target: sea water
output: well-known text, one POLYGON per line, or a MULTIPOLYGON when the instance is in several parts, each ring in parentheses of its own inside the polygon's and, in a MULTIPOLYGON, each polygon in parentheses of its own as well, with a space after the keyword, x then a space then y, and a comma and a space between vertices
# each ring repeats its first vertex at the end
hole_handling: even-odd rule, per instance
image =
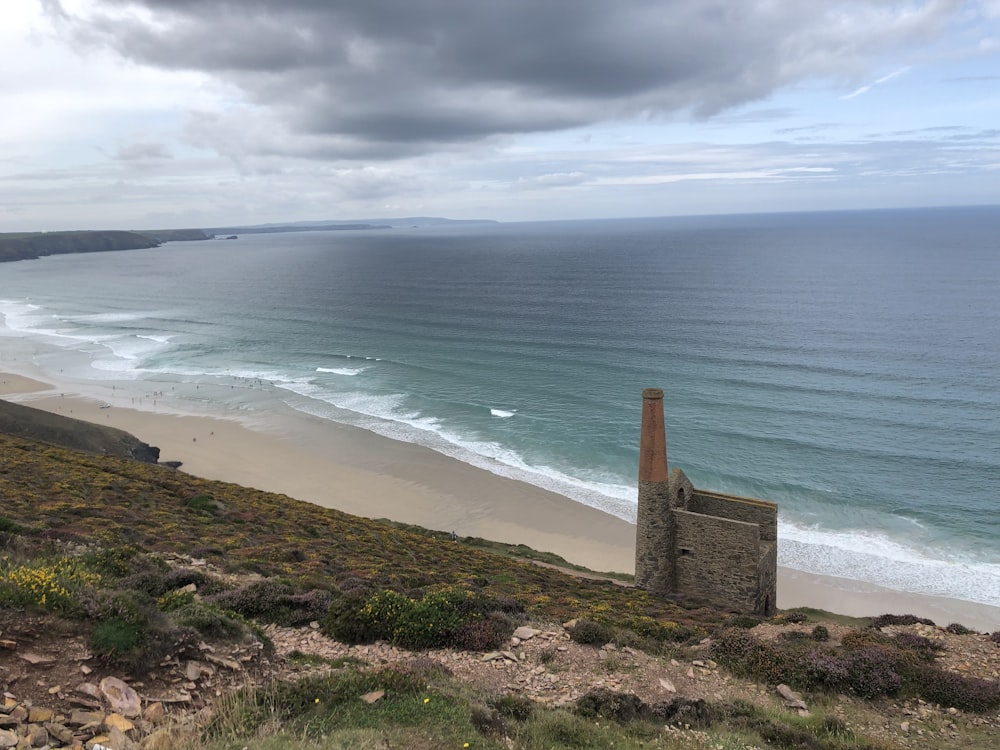
POLYGON ((246 235, 237 240, 170 243, 152 250, 57 256, 0 265, 0 369, 16 370, 26 361, 64 383, 108 383, 148 409, 224 413, 265 426, 270 409, 287 408, 426 446, 493 472, 536 484, 634 521, 641 389, 664 388, 670 465, 683 468, 697 486, 779 502, 779 563, 797 569, 858 579, 898 589, 1000 605, 1000 249, 1000 208, 970 208, 456 226, 246 235))

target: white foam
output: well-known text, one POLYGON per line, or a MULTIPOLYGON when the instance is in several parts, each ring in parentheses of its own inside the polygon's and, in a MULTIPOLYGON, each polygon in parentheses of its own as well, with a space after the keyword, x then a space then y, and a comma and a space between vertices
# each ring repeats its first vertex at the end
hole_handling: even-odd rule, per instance
POLYGON ((502 476, 527 482, 630 521, 635 521, 635 491, 631 486, 574 477, 551 467, 532 465, 516 452, 495 442, 470 440, 447 430, 438 419, 417 414, 404 408, 405 396, 400 394, 378 396, 361 392, 331 394, 320 386, 310 383, 286 383, 279 386, 297 394, 333 407, 339 411, 335 414, 321 407, 298 404, 292 406, 314 415, 348 423, 390 438, 422 445, 466 463, 502 476))
POLYGON ((495 408, 491 408, 490 411, 491 416, 502 418, 509 418, 514 416, 517 410, 511 410, 511 411, 495 408))
POLYGON ((347 376, 355 376, 363 372, 367 368, 331 368, 317 367, 316 372, 326 373, 347 376))
POLYGON ((864 581, 895 590, 953 598, 1000 606, 1000 564, 961 556, 953 551, 936 548, 925 553, 916 547, 904 544, 877 531, 831 531, 779 522, 779 564, 802 571, 864 581))

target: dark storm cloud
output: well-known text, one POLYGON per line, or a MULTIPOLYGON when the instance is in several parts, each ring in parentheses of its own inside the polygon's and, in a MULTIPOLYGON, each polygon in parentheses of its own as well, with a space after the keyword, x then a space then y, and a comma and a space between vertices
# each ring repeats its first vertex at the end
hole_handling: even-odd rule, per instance
POLYGON ((871 55, 920 38, 942 27, 959 2, 939 0, 888 5, 857 0, 831 0, 822 4, 790 0, 506 0, 490 2, 471 0, 94 0, 92 13, 78 17, 67 15, 56 0, 44 2, 78 41, 109 46, 127 58, 146 65, 205 72, 238 87, 256 109, 245 124, 261 138, 242 137, 246 151, 279 150, 315 157, 390 158, 513 133, 552 131, 620 118, 690 113, 703 118, 766 96, 777 87, 812 75, 852 77, 864 72, 871 55))

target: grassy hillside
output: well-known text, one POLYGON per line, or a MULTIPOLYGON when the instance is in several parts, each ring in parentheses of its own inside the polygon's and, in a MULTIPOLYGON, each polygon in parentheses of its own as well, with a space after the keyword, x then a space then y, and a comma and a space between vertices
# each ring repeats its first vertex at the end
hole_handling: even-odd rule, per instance
POLYGON ((574 748, 812 748, 819 750, 992 747, 1000 727, 1000 690, 996 683, 1000 649, 987 636, 933 628, 906 617, 843 624, 818 613, 782 613, 771 622, 660 600, 618 582, 583 578, 528 561, 534 551, 347 515, 278 495, 193 477, 163 466, 74 451, 9 435, 0 435, 0 690, 55 701, 49 682, 79 681, 79 662, 106 673, 132 674, 146 688, 201 684, 203 653, 213 654, 215 670, 238 669, 240 683, 212 683, 211 704, 191 704, 180 731, 146 723, 147 747, 574 748), (47 634, 50 648, 71 653, 70 642, 84 644, 62 673, 50 665, 46 682, 13 656, 20 641, 42 652, 47 634), (550 679, 598 686, 563 707, 537 702, 550 679), (810 710, 783 702, 773 691, 779 682, 801 691, 810 710), (541 633, 529 649, 510 640, 515 626, 529 624, 541 633), (668 694, 658 678, 667 670, 686 682, 668 694), (278 649, 279 636, 300 646, 278 649))

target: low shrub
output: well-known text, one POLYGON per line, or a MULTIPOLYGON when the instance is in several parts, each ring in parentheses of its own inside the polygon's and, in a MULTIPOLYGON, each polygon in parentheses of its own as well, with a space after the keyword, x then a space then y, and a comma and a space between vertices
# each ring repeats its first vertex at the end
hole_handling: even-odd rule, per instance
POLYGON ((1000 707, 1000 685, 995 681, 989 681, 962 675, 935 667, 923 667, 919 674, 918 681, 919 693, 924 699, 938 704, 943 707, 953 707, 963 711, 982 713, 993 711, 1000 707))
POLYGON ((229 641, 245 639, 249 632, 245 623, 235 617, 230 613, 212 604, 205 602, 190 601, 174 610, 171 614, 173 621, 180 625, 191 628, 203 636, 210 639, 229 641))
POLYGON ((959 635, 975 634, 977 631, 970 629, 959 623, 951 623, 944 629, 949 633, 959 635))
POLYGON ((270 622, 283 621, 287 618, 288 610, 287 597, 293 593, 291 587, 273 578, 267 578, 233 590, 222 592, 211 597, 207 600, 219 607, 236 612, 246 617, 255 618, 270 622))
POLYGON ((911 614, 897 615, 885 614, 873 618, 869 626, 874 629, 878 629, 888 626, 905 626, 917 624, 922 624, 932 626, 936 623, 928 619, 920 618, 911 614))
POLYGON ((996 631, 990 634, 990 640, 995 643, 1000 644, 1000 631, 996 631))
POLYGON ((659 723, 677 727, 688 727, 705 728, 711 725, 715 719, 714 712, 709 704, 703 699, 692 699, 677 697, 670 701, 653 704, 648 709, 649 714, 659 723))
POLYGON ((370 624, 370 619, 362 614, 362 609, 366 605, 369 595, 363 588, 333 598, 321 623, 321 630, 325 635, 343 642, 353 644, 374 642, 379 637, 378 632, 370 624))
POLYGON ((923 636, 911 633, 900 633, 895 636, 893 640, 897 644, 915 655, 920 659, 924 661, 931 661, 943 650, 943 646, 939 643, 923 636))
POLYGON ((747 630, 735 628, 731 628, 722 631, 716 638, 711 647, 712 657, 736 675, 756 678, 768 682, 796 682, 790 677, 791 671, 783 652, 776 649, 771 645, 760 641, 747 630))
POLYGON ((588 719, 606 719, 615 721, 623 724, 643 717, 647 710, 646 705, 638 696, 630 693, 623 693, 603 688, 594 688, 579 698, 574 709, 575 713, 588 719))
POLYGON ((471 724, 478 733, 484 736, 493 738, 498 740, 508 736, 508 729, 503 717, 497 711, 485 706, 474 705, 470 707, 470 712, 469 716, 471 724))
POLYGON ((472 650, 485 650, 499 647, 509 638, 514 628, 514 620, 498 610, 498 602, 479 591, 473 591, 457 586, 448 586, 432 590, 415 599, 392 589, 380 589, 366 596, 362 588, 333 598, 322 621, 323 633, 348 643, 359 643, 386 640, 404 648, 417 649, 451 647, 472 650))
POLYGON ((487 704, 503 717, 508 718, 523 724, 531 718, 535 704, 531 699, 524 695, 512 693, 506 693, 498 697, 488 700, 487 704))
POLYGON ((591 620, 581 619, 569 631, 570 638, 575 642, 584 645, 603 645, 609 643, 612 639, 614 634, 612 629, 606 625, 591 620))
POLYGON ((498 612, 492 612, 483 619, 463 623, 456 632, 452 640, 452 645, 456 648, 469 651, 485 651, 499 648, 508 642, 515 628, 514 622, 505 614, 498 612))
POLYGON ((0 560, 0 606, 39 606, 50 612, 66 616, 76 616, 82 613, 83 607, 82 602, 101 582, 100 575, 90 570, 78 558, 64 557, 53 560, 41 560, 22 565, 12 565, 6 560, 0 560))
POLYGON ((830 640, 830 634, 828 628, 822 625, 816 625, 812 630, 810 634, 813 640, 819 642, 826 642, 830 640))
POLYGON ((872 698, 895 694, 902 685, 903 679, 900 673, 901 662, 898 655, 883 647, 871 645, 863 647, 851 652, 846 656, 847 678, 847 687, 855 694, 863 698, 872 698))
POLYGON ((193 593, 181 590, 174 590, 164 594, 157 599, 157 607, 161 612, 168 613, 172 612, 195 602, 195 597, 193 593))

